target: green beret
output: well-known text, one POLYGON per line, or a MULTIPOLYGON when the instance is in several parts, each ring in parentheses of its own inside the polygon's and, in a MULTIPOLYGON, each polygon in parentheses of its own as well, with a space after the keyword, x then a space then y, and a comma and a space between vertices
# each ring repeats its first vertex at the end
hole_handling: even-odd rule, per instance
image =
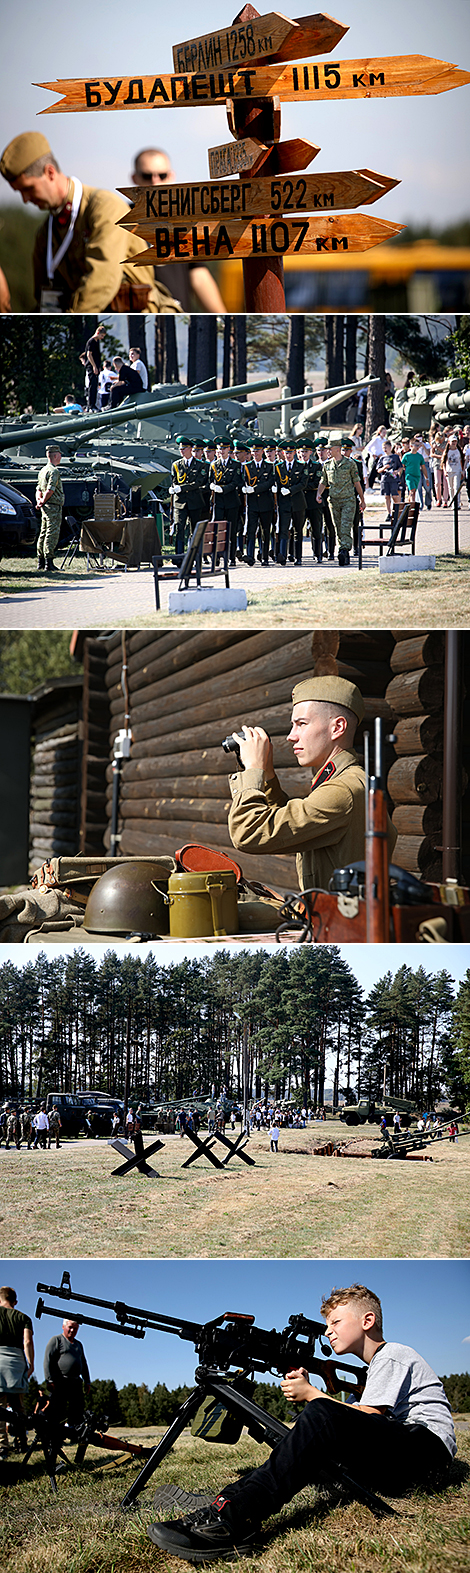
POLYGON ((344 706, 355 714, 359 722, 363 720, 365 712, 363 697, 356 685, 338 676, 326 675, 325 676, 308 678, 296 684, 292 693, 293 705, 304 701, 329 702, 344 706))
POLYGON ((30 131, 22 134, 13 139, 6 147, 0 159, 0 172, 8 181, 13 182, 22 174, 37 160, 47 154, 51 154, 51 149, 49 143, 44 135, 36 131, 30 131))

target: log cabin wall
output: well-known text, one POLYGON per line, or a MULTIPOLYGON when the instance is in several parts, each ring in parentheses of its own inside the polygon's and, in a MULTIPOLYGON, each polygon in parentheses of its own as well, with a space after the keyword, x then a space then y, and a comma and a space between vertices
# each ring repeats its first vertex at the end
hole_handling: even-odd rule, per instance
POLYGON ((52 856, 75 855, 79 849, 82 676, 53 681, 32 693, 32 748, 30 802, 30 832, 29 869, 31 873, 52 856))
POLYGON ((387 788, 393 805, 392 820, 399 835, 393 859, 408 871, 423 879, 440 880, 442 873, 442 816, 445 635, 439 632, 409 634, 398 630, 394 635, 395 643, 391 658, 393 677, 386 691, 386 697, 395 716, 395 760, 388 773, 387 788))
MULTIPOLYGON (((391 730, 395 718, 385 694, 393 674, 389 661, 395 644, 389 633, 266 631, 255 634, 230 630, 225 633, 128 633, 126 639, 132 742, 131 758, 123 764, 120 804, 120 851, 124 856, 172 853, 186 842, 197 840, 232 851, 227 832, 228 797, 228 760, 221 747, 222 738, 246 721, 252 725, 262 720, 273 739, 275 765, 284 789, 294 796, 309 792, 311 772, 298 769, 285 738, 290 728, 291 694, 294 683, 311 674, 337 673, 357 682, 365 698, 367 723, 379 712, 391 730)), ((97 642, 108 651, 105 683, 110 705, 107 781, 107 824, 103 845, 109 849, 112 790, 111 762, 115 735, 124 724, 121 635, 97 642)), ((285 891, 297 888, 294 858, 286 855, 269 857, 243 854, 243 867, 248 877, 259 878, 285 891)), ((91 824, 85 799, 82 806, 82 824, 91 824)), ((88 716, 93 723, 98 710, 90 697, 88 716)), ((362 753, 362 727, 358 735, 358 752, 362 753)))

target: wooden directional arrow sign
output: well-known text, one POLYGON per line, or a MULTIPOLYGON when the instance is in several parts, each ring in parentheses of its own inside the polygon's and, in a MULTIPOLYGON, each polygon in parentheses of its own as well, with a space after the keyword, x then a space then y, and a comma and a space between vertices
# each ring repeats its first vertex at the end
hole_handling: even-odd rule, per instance
POLYGON ((249 66, 217 69, 213 71, 170 75, 83 80, 58 80, 35 85, 64 94, 63 98, 41 113, 131 109, 220 104, 228 98, 259 99, 278 95, 282 101, 310 101, 436 94, 470 82, 470 73, 460 70, 457 66, 420 55, 293 65, 281 69, 275 65, 258 68, 249 66))
POLYGON ((262 167, 263 175, 277 175, 306 168, 319 153, 321 147, 303 139, 294 139, 272 146, 268 146, 248 136, 235 142, 208 149, 209 170, 212 179, 218 179, 239 173, 250 173, 254 176, 262 167))
POLYGON ((348 29, 327 15, 319 14, 292 22, 279 11, 253 17, 248 21, 239 20, 206 36, 194 38, 173 47, 174 72, 195 72, 212 70, 216 67, 259 63, 263 59, 285 60, 303 58, 336 48, 348 29))
MULTIPOLYGON (((133 263, 145 265, 210 257, 223 259, 281 257, 287 254, 319 254, 363 251, 392 238, 404 227, 361 214, 343 214, 339 218, 331 216, 246 222, 209 223, 204 225, 163 225, 153 228, 151 246, 143 252, 133 256, 133 263)), ((133 225, 134 232, 150 238, 149 227, 133 225)))
POLYGON ((152 188, 119 188, 133 203, 132 210, 119 221, 122 227, 137 230, 139 234, 153 233, 155 222, 212 218, 299 213, 306 214, 360 206, 362 202, 371 203, 400 182, 379 176, 373 180, 360 171, 313 175, 294 175, 277 179, 259 178, 218 182, 180 184, 168 183, 152 188))

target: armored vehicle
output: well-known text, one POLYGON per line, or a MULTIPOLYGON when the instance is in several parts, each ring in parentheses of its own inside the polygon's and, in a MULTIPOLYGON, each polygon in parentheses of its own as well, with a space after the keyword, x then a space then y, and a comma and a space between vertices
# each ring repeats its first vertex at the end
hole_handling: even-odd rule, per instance
POLYGON ((392 1124, 395 1111, 400 1113, 402 1126, 408 1128, 412 1119, 416 1119, 419 1113, 416 1103, 411 1100, 397 1098, 384 1101, 375 1101, 361 1098, 357 1104, 349 1105, 343 1105, 339 1112, 340 1119, 348 1125, 358 1125, 364 1123, 379 1124, 384 1116, 388 1125, 392 1124))
POLYGON ((393 415, 390 434, 393 440, 402 437, 428 432, 433 419, 437 420, 443 427, 460 423, 467 424, 470 420, 470 391, 466 390, 465 380, 458 376, 433 385, 418 385, 398 390, 394 396, 393 415))

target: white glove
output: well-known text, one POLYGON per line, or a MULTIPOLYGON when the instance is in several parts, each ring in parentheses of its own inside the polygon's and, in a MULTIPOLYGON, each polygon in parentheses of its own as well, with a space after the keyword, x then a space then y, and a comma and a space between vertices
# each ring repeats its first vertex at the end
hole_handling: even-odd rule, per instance
POLYGON ((290 494, 290 489, 287 487, 281 487, 281 495, 285 496, 289 496, 290 494))
POLYGON ((253 494, 255 490, 256 489, 252 486, 247 485, 242 488, 242 490, 243 494, 247 495, 249 494, 253 494))
POLYGON ((215 483, 211 483, 210 488, 214 493, 217 493, 222 494, 223 490, 223 488, 219 485, 215 483))
POLYGON ((181 486, 177 485, 171 485, 169 489, 170 496, 171 495, 175 495, 181 492, 181 486))
POLYGON ((276 495, 277 495, 277 485, 273 485, 271 488, 273 494, 276 495))

